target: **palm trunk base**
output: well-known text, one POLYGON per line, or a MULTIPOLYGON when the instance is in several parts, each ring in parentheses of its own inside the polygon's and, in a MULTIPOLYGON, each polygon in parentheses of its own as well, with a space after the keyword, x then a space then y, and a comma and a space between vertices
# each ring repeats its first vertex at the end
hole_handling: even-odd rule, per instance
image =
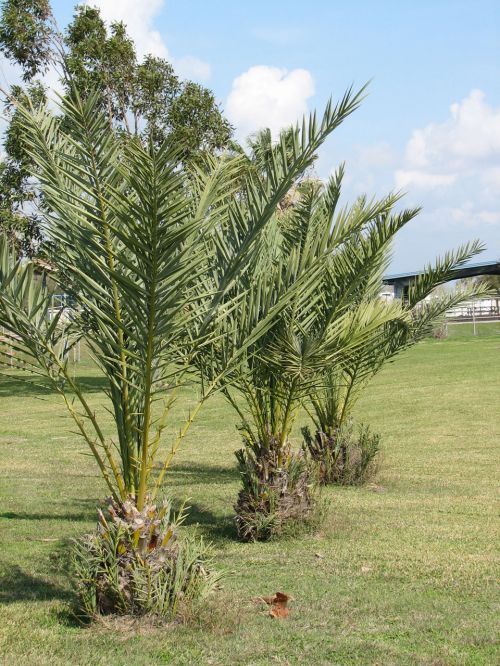
POLYGON ((271 438, 269 447, 247 442, 245 448, 236 452, 243 486, 239 493, 235 507, 236 515, 235 519, 239 538, 246 541, 268 540, 285 532, 308 523, 315 516, 315 480, 305 457, 301 452, 296 454, 291 452, 290 445, 280 446, 275 438, 271 438))
POLYGON ((106 615, 148 616, 168 621, 188 612, 190 605, 211 590, 219 576, 210 570, 210 558, 202 541, 179 539, 178 528, 183 519, 182 513, 174 517, 170 503, 166 502, 159 506, 147 504, 142 511, 138 510, 133 499, 120 503, 110 502, 107 516, 100 510, 97 530, 76 541, 73 553, 73 570, 82 615, 91 619, 106 615))
POLYGON ((324 485, 361 485, 370 479, 377 471, 377 458, 380 447, 380 435, 371 432, 368 426, 361 426, 357 435, 354 432, 352 422, 348 426, 328 428, 329 436, 323 430, 316 430, 313 437, 308 427, 302 429, 304 440, 303 448, 312 461, 317 465, 319 484, 324 485))

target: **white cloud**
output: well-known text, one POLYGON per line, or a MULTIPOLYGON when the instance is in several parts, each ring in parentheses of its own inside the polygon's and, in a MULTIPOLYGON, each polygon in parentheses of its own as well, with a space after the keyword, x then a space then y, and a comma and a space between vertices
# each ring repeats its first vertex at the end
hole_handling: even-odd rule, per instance
POLYGON ((408 170, 402 169, 395 172, 395 183, 397 189, 406 189, 410 187, 414 187, 426 189, 431 189, 451 185, 456 181, 456 174, 449 174, 429 173, 423 170, 408 170))
POLYGON ((387 192, 391 189, 394 170, 398 165, 400 156, 387 141, 380 141, 375 143, 363 145, 354 145, 349 150, 348 155, 342 153, 342 149, 334 145, 324 153, 320 151, 320 157, 314 168, 320 175, 329 176, 335 172, 341 162, 345 161, 345 175, 343 181, 343 194, 346 200, 352 201, 361 194, 366 193, 369 197, 382 192, 387 192), (334 156, 335 161, 332 165, 332 156, 334 156))
POLYGON ((491 194, 495 193, 500 193, 500 167, 492 167, 486 169, 482 175, 482 182, 485 187, 485 191, 491 194))
POLYGON ((475 203, 471 201, 465 202, 461 208, 450 208, 450 217, 452 221, 472 228, 484 225, 500 225, 500 211, 484 210, 477 210, 475 207, 475 203))
POLYGON ((448 118, 443 122, 430 124, 423 128, 414 130, 406 146, 404 158, 393 174, 397 188, 404 188, 408 193, 406 200, 411 204, 423 204, 423 210, 413 231, 409 230, 396 245, 402 258, 407 253, 406 262, 411 262, 414 251, 439 251, 470 239, 476 236, 487 244, 485 258, 497 257, 500 250, 500 170, 498 166, 500 158, 500 109, 487 104, 484 93, 479 90, 472 90, 467 97, 451 105, 448 118), (407 239, 406 249, 401 240, 407 239))
POLYGON ((396 172, 396 183, 398 187, 409 187, 413 186, 423 189, 430 189, 444 185, 449 185, 465 177, 485 172, 494 160, 500 159, 500 108, 493 108, 485 102, 485 94, 481 91, 476 89, 471 91, 467 97, 451 105, 449 118, 442 123, 432 123, 421 129, 414 130, 406 147, 404 167, 396 172))
POLYGON ((86 0, 85 5, 96 7, 100 9, 101 15, 106 22, 121 21, 126 25, 128 33, 135 43, 138 56, 141 60, 145 55, 151 54, 158 57, 169 59, 179 75, 183 78, 191 78, 196 80, 205 81, 210 78, 211 68, 209 64, 194 56, 188 55, 178 58, 172 56, 159 31, 154 28, 154 20, 164 6, 164 0, 86 0))
MULTIPOLYGON (((443 122, 434 122, 411 132, 400 150, 384 142, 352 147, 346 155, 346 173, 344 199, 352 201, 359 193, 381 196, 395 187, 408 192, 398 207, 423 206, 422 212, 397 235, 395 246, 395 259, 391 271, 397 272, 420 267, 435 256, 476 237, 485 243, 486 251, 482 258, 493 259, 500 255, 500 108, 493 107, 481 91, 474 90, 461 101, 450 106, 448 115, 443 122)), ((332 158, 329 157, 328 171, 332 170, 332 158)))
POLYGON ((376 167, 377 168, 384 167, 393 164, 396 158, 396 154, 388 142, 379 142, 369 145, 356 147, 356 156, 355 161, 361 166, 368 168, 376 167))
POLYGON ((308 110, 307 101, 314 93, 315 89, 313 78, 308 70, 300 69, 289 71, 280 68, 267 66, 253 66, 234 80, 226 104, 226 113, 231 122, 235 125, 240 136, 244 136, 265 127, 269 127, 275 137, 282 128, 295 123, 308 110))
POLYGON ((177 74, 182 78, 194 79, 200 81, 205 81, 209 79, 211 75, 211 68, 210 64, 200 59, 193 56, 185 56, 175 60, 175 69, 177 74))

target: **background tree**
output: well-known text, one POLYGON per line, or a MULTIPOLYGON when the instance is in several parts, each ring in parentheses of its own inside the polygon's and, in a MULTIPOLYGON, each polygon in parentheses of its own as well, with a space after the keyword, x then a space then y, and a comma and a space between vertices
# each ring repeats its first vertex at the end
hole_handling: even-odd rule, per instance
POLYGON ((96 90, 99 104, 106 113, 110 125, 117 124, 128 128, 128 114, 134 89, 137 62, 134 42, 126 35, 126 29, 123 23, 112 23, 108 31, 98 9, 86 6, 77 6, 73 20, 65 30, 64 43, 66 48, 65 63, 72 82, 83 99, 96 90))
POLYGON ((4 137, 4 147, 5 155, 0 165, 0 230, 7 235, 18 252, 30 257, 37 253, 41 240, 40 220, 38 209, 42 204, 39 191, 32 176, 33 162, 24 147, 20 114, 13 103, 13 98, 25 104, 29 98, 36 109, 46 102, 46 90, 40 82, 36 81, 28 85, 26 91, 20 86, 13 86, 11 90, 12 98, 5 103, 5 110, 9 121, 4 137))
POLYGON ((499 309, 500 293, 500 275, 485 275, 476 279, 476 283, 485 290, 486 294, 484 295, 489 295, 495 299, 496 303, 496 309, 498 314, 499 309))
POLYGON ((167 60, 149 55, 142 62, 138 62, 133 42, 126 33, 126 26, 120 22, 112 23, 108 31, 98 9, 78 5, 73 21, 66 30, 64 42, 67 49, 66 64, 72 80, 83 99, 89 90, 99 90, 110 123, 128 134, 138 135, 159 145, 170 135, 182 149, 183 160, 191 160, 205 151, 213 151, 227 147, 232 134, 232 128, 221 112, 211 91, 196 83, 180 80, 167 60))
POLYGON ((44 73, 48 68, 53 55, 53 41, 54 33, 53 16, 49 0, 3 0, 1 7, 0 32, 0 51, 4 53, 6 57, 19 64, 23 71, 23 80, 27 82, 32 80, 36 75, 44 73))
MULTIPOLYGON (((41 100, 43 84, 35 79, 52 66, 58 68, 62 65, 67 74, 61 78, 64 94, 70 94, 70 85, 75 87, 83 100, 91 93, 97 93, 98 105, 105 113, 111 127, 124 138, 139 137, 146 143, 151 140, 159 147, 169 135, 179 145, 183 161, 197 160, 206 151, 221 150, 228 146, 232 135, 232 127, 224 117, 211 91, 196 83, 180 80, 167 60, 148 55, 139 63, 134 44, 127 34, 126 27, 122 22, 113 22, 108 29, 97 8, 78 5, 72 20, 63 33, 58 32, 48 0, 3 0, 0 21, 0 48, 6 56, 21 67, 24 81, 30 85, 27 90, 15 85, 9 93, 10 98, 32 95, 35 106, 41 100)), ((34 211, 38 196, 28 175, 30 159, 23 149, 22 138, 15 127, 6 133, 5 149, 7 156, 1 169, 0 188, 0 223, 2 229, 18 240, 20 249, 32 253, 38 246, 41 234, 34 211)), ((11 122, 16 120, 10 103, 11 122)))

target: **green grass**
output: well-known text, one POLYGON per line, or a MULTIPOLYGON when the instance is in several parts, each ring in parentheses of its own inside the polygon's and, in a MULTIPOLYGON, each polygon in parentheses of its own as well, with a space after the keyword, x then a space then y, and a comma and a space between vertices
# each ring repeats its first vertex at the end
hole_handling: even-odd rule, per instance
MULTIPOLYGON (((213 541, 216 563, 230 575, 199 620, 167 629, 80 627, 70 617, 72 591, 64 570, 68 540, 93 527, 96 503, 106 491, 81 441, 69 432, 70 424, 56 395, 5 380, 0 385, 1 506, 0 663, 99 666, 167 664, 377 664, 490 665, 497 662, 495 613, 498 591, 495 587, 497 523, 494 507, 498 465, 500 382, 500 336, 426 341, 383 370, 359 405, 358 416, 383 434, 383 458, 375 484, 362 488, 329 489, 325 494, 330 506, 322 532, 267 544, 239 544, 234 538, 231 509, 239 487, 232 452, 239 444, 232 414, 220 398, 213 399, 195 424, 171 472, 166 488, 178 501, 189 495, 192 507, 188 530, 197 530, 213 541), (262 614, 251 598, 281 590, 295 596, 291 617, 280 622, 262 614)), ((97 405, 102 401, 100 381, 84 362, 79 368, 97 405)), ((188 410, 189 395, 180 409, 188 410)))
MULTIPOLYGON (((450 323, 448 326, 448 338, 468 338, 473 336, 473 323, 450 323)), ((500 340, 500 321, 494 322, 476 322, 476 337, 489 337, 498 335, 500 340)))

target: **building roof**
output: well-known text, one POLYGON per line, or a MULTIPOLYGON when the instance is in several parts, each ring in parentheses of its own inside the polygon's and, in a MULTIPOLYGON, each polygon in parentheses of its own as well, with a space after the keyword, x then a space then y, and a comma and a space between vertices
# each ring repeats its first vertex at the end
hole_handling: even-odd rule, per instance
MULTIPOLYGON (((467 277, 471 277, 483 275, 500 275, 500 260, 492 261, 479 262, 462 266, 453 270, 453 280, 467 277)), ((410 280, 424 273, 424 270, 411 272, 387 275, 383 277, 383 284, 393 284, 396 282, 410 280)))

